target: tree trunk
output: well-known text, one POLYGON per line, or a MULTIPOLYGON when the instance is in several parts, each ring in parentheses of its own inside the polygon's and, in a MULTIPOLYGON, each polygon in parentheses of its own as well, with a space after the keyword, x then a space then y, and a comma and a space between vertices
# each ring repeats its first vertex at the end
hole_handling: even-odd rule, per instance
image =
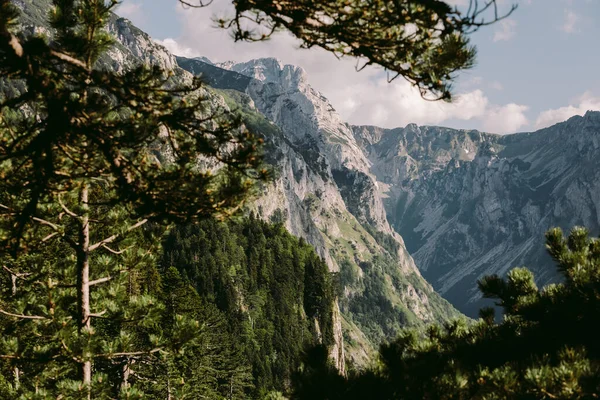
POLYGON ((129 387, 129 379, 130 371, 129 360, 127 357, 122 368, 122 373, 123 375, 121 387, 123 391, 129 387))
POLYGON ((20 387, 20 371, 18 367, 16 366, 15 366, 13 371, 14 373, 14 387, 16 391, 18 391, 20 387))
MULTIPOLYGON (((19 366, 14 366, 13 370, 14 376, 14 386, 16 391, 18 391, 20 387, 20 371, 18 367, 19 366)), ((17 280, 18 276, 14 273, 10 273, 11 277, 12 287, 12 293, 13 297, 16 297, 17 289, 17 280)))
MULTIPOLYGON (((89 258, 89 245, 90 241, 89 228, 89 212, 88 203, 89 189, 87 183, 83 183, 80 196, 80 201, 83 211, 80 222, 78 250, 77 255, 77 287, 79 323, 80 334, 84 329, 88 331, 91 326, 90 309, 90 294, 89 277, 90 273, 89 258)), ((91 360, 86 357, 86 355, 82 354, 83 361, 82 368, 82 383, 88 387, 88 398, 91 398, 91 386, 92 364, 91 360)))

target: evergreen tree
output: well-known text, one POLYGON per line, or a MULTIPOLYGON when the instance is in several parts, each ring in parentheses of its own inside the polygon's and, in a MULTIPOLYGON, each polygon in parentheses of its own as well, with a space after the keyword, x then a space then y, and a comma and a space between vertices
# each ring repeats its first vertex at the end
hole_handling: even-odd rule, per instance
POLYGON ((113 398, 119 393, 125 397, 142 396, 129 379, 136 366, 167 356, 173 343, 182 344, 197 328, 191 319, 178 320, 178 330, 169 332, 170 345, 155 330, 162 314, 159 301, 135 288, 140 271, 155 263, 159 239, 141 240, 150 221, 160 224, 227 215, 239 207, 251 188, 254 179, 265 177, 258 156, 258 141, 225 111, 218 108, 198 81, 175 79, 169 72, 145 65, 120 74, 100 68, 97 59, 113 43, 104 26, 117 2, 100 0, 55 0, 49 17, 53 31, 52 37, 24 37, 16 31, 17 12, 9 0, 0 0, 0 78, 7 89, 0 93, 0 258, 7 277, 0 310, 3 320, 0 356, 13 376, 5 375, 1 385, 11 397, 113 398))
POLYGON ((210 302, 203 301, 196 291, 182 279, 176 268, 171 267, 163 274, 160 298, 165 306, 160 323, 162 332, 173 351, 150 364, 146 371, 141 370, 135 379, 139 380, 141 386, 146 388, 145 395, 160 398, 205 398, 242 399, 253 387, 250 366, 232 337, 229 333, 225 316, 210 302), (185 317, 198 322, 198 331, 187 341, 181 342, 179 326, 185 317))

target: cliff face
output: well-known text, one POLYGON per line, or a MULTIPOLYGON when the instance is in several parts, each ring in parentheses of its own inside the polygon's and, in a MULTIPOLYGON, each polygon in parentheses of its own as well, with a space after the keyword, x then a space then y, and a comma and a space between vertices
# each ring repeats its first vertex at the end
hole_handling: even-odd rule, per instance
POLYGON ((262 59, 241 63, 211 64, 201 59, 186 59, 178 57, 179 65, 203 77, 228 98, 238 100, 231 106, 241 108, 243 113, 258 113, 277 127, 278 133, 267 136, 267 157, 276 166, 277 178, 264 191, 253 207, 262 218, 284 221, 290 231, 311 243, 339 276, 341 284, 339 303, 343 320, 342 326, 350 359, 361 364, 379 341, 395 335, 402 326, 417 326, 446 319, 457 314, 447 302, 440 298, 420 275, 401 238, 388 223, 383 202, 383 192, 372 170, 372 164, 349 126, 344 123, 328 100, 308 83, 306 73, 300 68, 283 64, 275 59, 262 59))
POLYGON ((600 139, 600 112, 589 112, 583 117, 574 117, 565 122, 536 132, 501 136, 468 131, 410 125, 403 129, 385 130, 374 127, 353 127, 357 139, 367 150, 374 174, 390 188, 385 205, 391 223, 404 239, 407 247, 423 274, 434 287, 463 312, 473 316, 482 304, 475 282, 484 275, 495 274, 503 275, 511 268, 524 265, 534 270, 539 284, 543 285, 556 280, 558 276, 544 246, 544 232, 557 225, 567 230, 576 225, 586 226, 596 235, 600 230, 598 212, 600 202, 600 162, 598 158, 600 139))

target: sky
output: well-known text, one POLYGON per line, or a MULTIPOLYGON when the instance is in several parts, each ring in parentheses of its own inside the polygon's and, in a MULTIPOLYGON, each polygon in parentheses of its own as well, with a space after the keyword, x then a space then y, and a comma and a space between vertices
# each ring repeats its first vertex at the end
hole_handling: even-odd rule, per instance
MULTIPOLYGON (((177 55, 192 57, 205 56, 214 62, 235 61, 240 62, 263 57, 276 57, 284 63, 300 66, 306 70, 309 83, 328 98, 345 121, 357 125, 375 125, 386 128, 403 127, 409 123, 444 126, 463 129, 475 129, 502 134, 537 130, 565 120, 574 115, 582 115, 588 110, 600 110, 600 0, 497 0, 501 10, 507 11, 513 3, 519 6, 509 18, 475 32, 470 37, 478 52, 476 67, 460 73, 455 85, 455 98, 452 103, 424 101, 413 87, 400 78, 388 83, 384 71, 375 67, 356 72, 356 60, 349 58, 339 60, 333 55, 321 49, 299 50, 299 42, 286 32, 277 33, 270 41, 255 43, 235 43, 228 32, 215 26, 214 16, 231 15, 231 0, 216 0, 208 7, 200 9, 185 8, 176 0, 124 0, 117 11, 177 55)), ((462 8, 469 0, 448 0, 447 2, 462 8)))

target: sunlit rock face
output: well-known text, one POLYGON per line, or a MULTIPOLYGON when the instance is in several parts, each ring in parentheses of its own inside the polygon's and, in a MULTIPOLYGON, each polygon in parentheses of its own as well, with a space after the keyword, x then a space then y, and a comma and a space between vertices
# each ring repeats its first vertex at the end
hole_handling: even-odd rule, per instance
POLYGON ((308 83, 306 72, 301 68, 289 65, 284 65, 277 59, 267 58, 236 64, 228 63, 224 64, 228 69, 253 78, 246 89, 259 111, 280 127, 288 139, 295 145, 314 149, 316 153, 313 166, 320 170, 332 172, 333 178, 347 179, 350 175, 351 182, 345 182, 345 186, 355 181, 360 181, 360 193, 347 193, 360 199, 352 209, 354 215, 362 221, 377 226, 377 229, 391 233, 379 195, 375 177, 370 172, 371 163, 356 141, 351 128, 344 122, 329 101, 308 83), (371 192, 364 197, 365 192, 371 192))
MULTIPOLYGON (((391 227, 387 218, 383 200, 387 196, 388 186, 378 181, 362 139, 356 136, 351 127, 345 123, 328 100, 310 85, 306 72, 301 68, 284 64, 277 59, 267 58, 241 63, 228 62, 219 64, 208 63, 204 60, 178 57, 178 65, 200 76, 215 87, 229 93, 243 93, 244 102, 280 129, 280 138, 269 138, 269 145, 276 149, 268 152, 276 154, 277 178, 255 203, 256 211, 265 219, 283 219, 290 232, 307 239, 328 262, 332 271, 347 273, 343 268, 353 268, 358 274, 357 281, 345 286, 341 303, 344 336, 350 339, 351 345, 347 344, 348 358, 357 363, 364 362, 369 353, 373 351, 373 335, 368 338, 361 332, 361 323, 355 324, 350 310, 361 300, 370 277, 362 271, 375 254, 389 253, 372 235, 386 235, 396 244, 391 255, 394 261, 393 271, 384 274, 382 288, 397 313, 411 315, 403 320, 409 325, 439 321, 457 314, 420 275, 401 238, 391 227)), ((382 329, 392 336, 398 331, 382 329)))

